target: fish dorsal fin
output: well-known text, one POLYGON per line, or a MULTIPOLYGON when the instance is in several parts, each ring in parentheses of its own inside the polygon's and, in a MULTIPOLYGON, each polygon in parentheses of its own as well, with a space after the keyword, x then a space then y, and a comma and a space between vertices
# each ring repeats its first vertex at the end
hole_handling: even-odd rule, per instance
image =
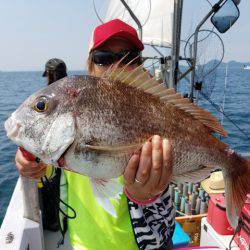
POLYGON ((143 69, 143 65, 139 65, 138 67, 131 71, 126 71, 126 65, 123 67, 119 67, 115 64, 104 77, 110 80, 115 81, 119 81, 132 87, 142 90, 147 93, 151 94, 156 97, 165 102, 172 105, 181 110, 191 115, 202 123, 212 131, 220 134, 227 137, 227 133, 216 118, 209 112, 199 107, 193 103, 187 98, 183 98, 181 94, 176 92, 173 88, 169 89, 163 84, 161 84, 151 77, 149 73, 143 69))

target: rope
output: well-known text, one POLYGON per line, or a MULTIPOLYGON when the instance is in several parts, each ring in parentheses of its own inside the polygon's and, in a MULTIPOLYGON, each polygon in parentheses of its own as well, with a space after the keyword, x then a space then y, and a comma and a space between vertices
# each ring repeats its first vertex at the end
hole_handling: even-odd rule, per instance
MULTIPOLYGON (((60 202, 69 209, 73 212, 73 216, 70 216, 63 211, 60 207, 59 205, 59 211, 66 217, 70 219, 72 219, 76 218, 76 213, 74 209, 69 205, 62 200, 58 194, 55 194, 55 197, 56 201, 60 203, 60 202)), ((51 186, 51 183, 45 175, 44 177, 46 181, 45 183, 42 177, 41 180, 41 181, 43 185, 43 187, 52 192, 53 192, 53 190, 51 186)), ((51 201, 51 197, 49 197, 50 202, 51 201)), ((52 201, 53 203, 55 202, 53 201, 52 201)))

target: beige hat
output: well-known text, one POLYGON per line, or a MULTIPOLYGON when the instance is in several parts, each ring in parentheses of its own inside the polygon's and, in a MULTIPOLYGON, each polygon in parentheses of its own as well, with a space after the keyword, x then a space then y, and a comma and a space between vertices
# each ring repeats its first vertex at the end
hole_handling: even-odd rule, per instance
POLYGON ((209 193, 225 193, 225 185, 223 177, 222 171, 217 171, 212 173, 211 173, 210 177, 201 182, 201 185, 206 192, 209 193))

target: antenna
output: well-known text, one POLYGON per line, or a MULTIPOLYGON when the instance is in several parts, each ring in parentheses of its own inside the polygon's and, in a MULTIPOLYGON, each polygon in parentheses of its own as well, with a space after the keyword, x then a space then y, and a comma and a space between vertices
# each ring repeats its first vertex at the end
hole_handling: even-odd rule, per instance
POLYGON ((223 126, 224 117, 223 113, 224 113, 225 102, 226 94, 227 83, 228 75, 228 63, 226 66, 225 74, 224 89, 223 100, 221 110, 222 111, 221 116, 221 123, 223 126))

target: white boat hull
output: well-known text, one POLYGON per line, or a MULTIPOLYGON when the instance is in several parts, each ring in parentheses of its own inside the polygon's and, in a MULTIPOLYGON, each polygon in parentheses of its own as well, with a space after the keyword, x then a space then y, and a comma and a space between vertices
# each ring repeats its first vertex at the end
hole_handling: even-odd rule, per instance
MULTIPOLYGON (((57 249, 57 243, 61 236, 60 232, 51 232, 46 230, 42 230, 42 222, 35 222, 29 219, 23 217, 24 212, 24 208, 22 196, 23 196, 21 185, 21 179, 19 178, 17 182, 16 186, 9 204, 7 211, 0 229, 0 249, 3 250, 53 250, 57 249)), ((60 248, 60 250, 73 250, 69 243, 68 235, 66 233, 65 242, 60 248)))

